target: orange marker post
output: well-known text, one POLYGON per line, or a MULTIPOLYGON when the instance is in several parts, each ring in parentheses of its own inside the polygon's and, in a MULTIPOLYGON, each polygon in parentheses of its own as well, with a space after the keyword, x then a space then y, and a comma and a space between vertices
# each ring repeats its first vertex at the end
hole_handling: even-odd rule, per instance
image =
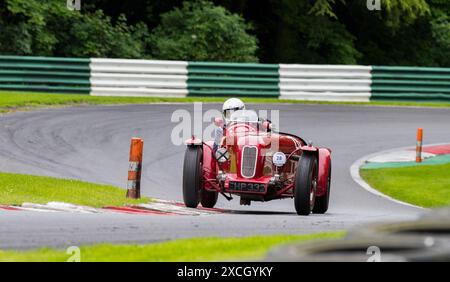
POLYGON ((423 135, 423 130, 422 128, 418 128, 417 135, 416 153, 416 163, 421 163, 422 161, 422 153, 423 135))
POLYGON ((143 140, 140 138, 132 138, 131 141, 129 163, 128 176, 127 191, 126 198, 140 199, 140 186, 142 165, 143 149, 143 140))

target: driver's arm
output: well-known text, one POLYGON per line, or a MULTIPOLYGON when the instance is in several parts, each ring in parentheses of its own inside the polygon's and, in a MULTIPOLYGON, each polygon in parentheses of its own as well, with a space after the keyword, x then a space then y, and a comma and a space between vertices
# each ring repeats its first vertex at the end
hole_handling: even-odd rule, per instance
POLYGON ((272 128, 272 124, 271 120, 267 119, 264 119, 258 118, 260 128, 262 128, 266 129, 267 132, 271 132, 272 128), (268 122, 267 126, 264 126, 266 122, 267 124, 268 122))

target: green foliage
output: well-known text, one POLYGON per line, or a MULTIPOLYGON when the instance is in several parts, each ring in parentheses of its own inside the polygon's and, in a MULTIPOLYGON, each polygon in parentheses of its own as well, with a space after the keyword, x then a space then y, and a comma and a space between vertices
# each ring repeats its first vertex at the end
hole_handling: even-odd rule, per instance
POLYGON ((432 56, 436 58, 439 63, 436 65, 445 66, 450 66, 450 1, 446 0, 429 0, 431 8, 432 14, 431 18, 429 19, 431 28, 431 32, 433 43, 431 48, 431 52, 432 56))
POLYGON ((0 52, 4 54, 27 55, 89 57, 111 57, 138 58, 144 56, 145 44, 145 38, 149 36, 145 25, 128 26, 124 15, 113 24, 110 17, 105 16, 101 10, 94 13, 82 13, 67 9, 65 1, 55 0, 42 1, 36 0, 6 0, 6 5, 0 8, 1 19, 0 24, 0 52))
POLYGON ((257 47, 257 42, 255 37, 246 33, 251 27, 238 15, 232 14, 222 7, 218 6, 214 6, 211 2, 203 1, 187 2, 186 0, 181 8, 177 8, 161 16, 161 23, 155 30, 152 36, 153 53, 156 58, 166 59, 189 60, 212 61, 222 61, 253 62, 257 61, 255 54, 257 47))
MULTIPOLYGON (((345 64, 357 64, 358 60, 361 56, 361 55, 355 47, 354 42, 357 39, 347 31, 343 25, 325 18, 310 18, 309 22, 315 23, 313 28, 304 30, 307 41, 306 48, 318 54, 318 55, 311 63, 345 64)), ((309 59, 305 58, 306 62, 309 59)), ((299 51, 302 52, 301 48, 299 51)))
POLYGON ((23 22, 15 24, 11 24, 7 25, 0 18, 0 52, 4 54, 27 55, 31 54, 35 54, 32 49, 32 37, 26 23, 23 22))
MULTIPOLYGON (((384 15, 386 24, 392 27, 397 27, 403 23, 411 23, 419 17, 427 14, 430 12, 430 8, 426 0, 380 0, 382 10, 386 11, 382 14, 384 15)), ((339 2, 344 5, 347 5, 345 0, 336 1, 338 0, 316 0, 309 12, 317 16, 327 16, 338 19, 333 7, 339 2)), ((366 7, 366 0, 362 1, 359 1, 362 6, 366 7)))
POLYGON ((90 16, 85 16, 83 20, 74 21, 68 32, 69 36, 74 39, 69 41, 73 43, 63 47, 63 54, 69 54, 76 57, 107 57, 130 58, 140 58, 144 56, 145 46, 145 40, 148 36, 147 27, 140 23, 135 26, 128 26, 124 15, 120 16, 114 26, 111 22, 111 18, 105 16, 101 10, 90 16))
POLYGON ((445 14, 443 14, 436 18, 431 21, 432 33, 433 38, 435 38, 436 42, 444 47, 449 48, 450 46, 450 16, 445 14))
POLYGON ((278 19, 278 28, 272 32, 273 36, 271 39, 277 41, 276 50, 276 61, 284 63, 319 63, 342 64, 356 64, 360 54, 354 45, 355 37, 347 31, 345 26, 334 18, 336 17, 327 12, 329 6, 325 5, 325 8, 320 8, 326 1, 319 1, 314 5, 302 1, 290 0, 282 0, 275 12, 278 19))
POLYGON ((430 8, 426 0, 384 0, 380 2, 385 10, 386 24, 391 27, 399 27, 403 23, 409 24, 414 22, 417 18, 428 15, 430 12, 430 8))
MULTIPOLYGON (((333 18, 337 18, 336 14, 334 13, 332 5, 336 4, 336 0, 315 0, 315 1, 312 7, 308 13, 313 14, 317 16, 328 16, 333 18)), ((345 4, 345 0, 340 0, 341 2, 345 4)))
POLYGON ((432 30, 432 34, 438 44, 441 44, 443 47, 448 48, 450 47, 450 17, 448 16, 443 16, 436 19, 431 22, 432 30))
POLYGON ((449 59, 450 53, 444 46, 437 43, 438 36, 433 36, 433 20, 437 18, 436 9, 447 16, 449 11, 443 12, 443 5, 437 5, 433 2, 441 0, 414 0, 408 1, 390 0, 381 2, 382 6, 382 11, 369 11, 366 6, 366 1, 350 2, 340 9, 336 9, 339 21, 345 24, 347 30, 356 38, 355 47, 362 55, 358 60, 358 64, 389 65, 424 66, 450 66, 449 59))
POLYGON ((205 0, 185 1, 181 0, 125 1, 98 0, 82 1, 82 11, 71 11, 66 8, 66 0, 5 0, 0 2, 0 54, 93 57, 107 57, 229 61, 277 63, 354 64, 430 66, 450 67, 450 0, 381 0, 381 11, 369 11, 365 0, 354 1, 338 0, 269 0, 261 1, 237 0, 205 0))
POLYGON ((60 15, 64 17, 68 10, 64 11, 61 1, 58 3, 54 0, 43 2, 32 0, 6 0, 0 10, 1 14, 0 31, 0 52, 24 55, 30 54, 37 55, 51 55, 53 46, 57 41, 55 34, 48 29, 47 24, 48 18, 60 15), (17 40, 9 42, 8 38, 14 38, 17 40))

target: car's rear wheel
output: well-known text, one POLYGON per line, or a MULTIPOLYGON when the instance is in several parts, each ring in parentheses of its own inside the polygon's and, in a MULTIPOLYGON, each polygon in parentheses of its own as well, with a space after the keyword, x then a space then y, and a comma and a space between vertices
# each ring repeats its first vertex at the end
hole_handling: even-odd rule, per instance
POLYGON ((207 191, 203 189, 201 192, 201 203, 202 207, 209 208, 213 208, 217 202, 218 198, 218 193, 216 192, 211 191, 207 191))
POLYGON ((316 197, 313 210, 313 213, 322 214, 326 213, 328 209, 329 205, 330 192, 331 184, 331 164, 330 164, 328 172, 327 185, 326 190, 326 194, 320 197, 316 197))
POLYGON ((200 195, 202 187, 202 148, 195 146, 188 146, 185 153, 184 163, 183 170, 183 196, 184 202, 186 206, 192 208, 196 208, 200 201, 200 195))
POLYGON ((315 200, 315 196, 317 183, 317 160, 316 156, 310 153, 304 152, 299 161, 295 178, 294 197, 295 208, 298 215, 309 215, 313 209, 315 200))

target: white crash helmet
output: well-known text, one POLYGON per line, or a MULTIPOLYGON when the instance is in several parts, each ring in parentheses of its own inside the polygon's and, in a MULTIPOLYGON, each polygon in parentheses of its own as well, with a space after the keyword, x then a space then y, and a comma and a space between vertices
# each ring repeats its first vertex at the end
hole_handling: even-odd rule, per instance
POLYGON ((245 104, 240 99, 236 98, 231 98, 227 100, 223 103, 222 113, 225 121, 228 122, 230 117, 232 113, 238 110, 244 110, 245 108, 245 104))

